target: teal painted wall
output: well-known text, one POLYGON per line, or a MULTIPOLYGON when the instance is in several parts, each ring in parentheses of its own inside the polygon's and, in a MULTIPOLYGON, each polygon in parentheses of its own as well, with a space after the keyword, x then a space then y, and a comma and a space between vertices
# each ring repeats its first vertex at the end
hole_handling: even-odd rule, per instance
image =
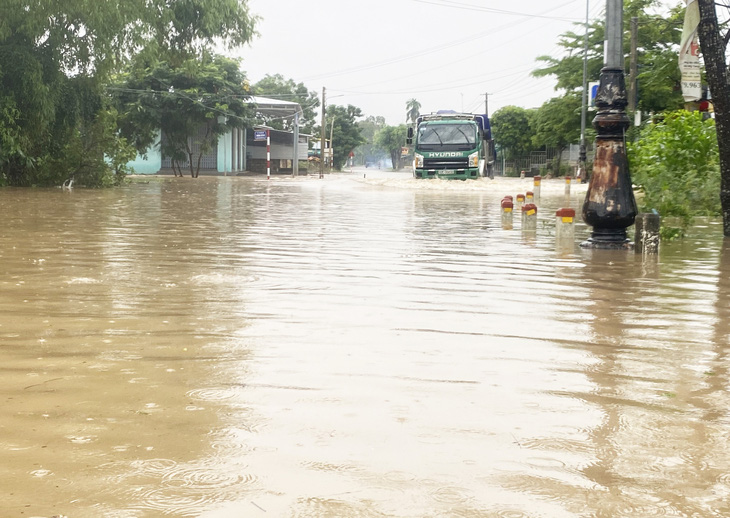
POLYGON ((156 143, 149 148, 146 153, 147 158, 144 158, 142 155, 138 154, 135 160, 126 164, 134 169, 133 174, 156 174, 161 169, 162 161, 161 153, 159 147, 159 135, 156 143))
POLYGON ((231 135, 230 131, 219 137, 217 148, 217 172, 222 173, 226 172, 228 173, 232 172, 232 158, 231 135))

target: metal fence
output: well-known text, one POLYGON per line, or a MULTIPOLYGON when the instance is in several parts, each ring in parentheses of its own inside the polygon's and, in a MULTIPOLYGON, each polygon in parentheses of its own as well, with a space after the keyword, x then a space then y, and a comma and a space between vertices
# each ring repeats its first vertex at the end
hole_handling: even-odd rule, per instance
MULTIPOLYGON (((540 175, 544 175, 550 172, 557 175, 557 171, 549 171, 550 168, 557 166, 558 148, 549 148, 540 151, 534 151, 528 155, 518 157, 513 160, 502 160, 499 156, 495 165, 495 174, 503 176, 519 176, 522 170, 529 176, 540 175)), ((579 152, 580 146, 577 144, 571 144, 562 150, 561 159, 561 168, 577 169, 579 158, 579 152)), ((587 154, 587 160, 592 163, 593 150, 590 145, 587 154)))
MULTIPOLYGON (((194 137, 188 137, 188 144, 191 148, 193 153, 195 161, 200 153, 201 146, 201 142, 206 135, 206 129, 205 125, 201 125, 198 129, 197 135, 194 137)), ((203 170, 210 169, 217 170, 217 146, 212 146, 214 147, 202 156, 200 167, 203 170)), ((163 156, 161 165, 162 169, 168 169, 172 168, 172 162, 171 157, 163 156)), ((189 161, 187 160, 180 162, 180 167, 185 168, 189 167, 189 161)), ((167 140, 166 133, 162 133, 162 140, 164 144, 167 140)))

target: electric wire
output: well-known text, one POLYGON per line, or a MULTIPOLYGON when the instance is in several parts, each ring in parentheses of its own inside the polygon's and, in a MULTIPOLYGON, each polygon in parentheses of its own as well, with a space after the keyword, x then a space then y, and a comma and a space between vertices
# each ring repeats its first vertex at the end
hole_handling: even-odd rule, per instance
MULTIPOLYGON (((217 114, 249 123, 250 119, 236 115, 236 114, 205 103, 173 89, 163 90, 154 90, 136 89, 107 86, 107 90, 113 92, 137 93, 140 97, 149 95, 158 96, 169 96, 187 100, 217 114)), ((251 97, 247 95, 236 95, 218 96, 215 94, 198 94, 207 97, 208 101, 223 102, 231 98, 245 99, 251 97)), ((263 115, 257 112, 255 119, 262 119, 266 121, 271 121, 292 119, 295 114, 290 114, 279 116, 271 116, 263 115)), ((299 104, 302 109, 307 108, 313 108, 317 106, 319 101, 306 105, 299 104)), ((256 109, 258 106, 254 101, 246 104, 248 104, 256 109)))
MULTIPOLYGON (((430 54, 470 42, 495 33, 494 28, 486 31, 457 40, 409 54, 399 56, 382 61, 345 69, 338 70, 337 72, 333 72, 311 76, 304 79, 306 81, 318 79, 322 79, 360 72, 393 64, 430 54)), ((571 0, 556 7, 552 7, 544 12, 548 12, 572 4, 576 0, 571 0)), ((540 15, 525 15, 529 18, 536 17, 540 15)))
POLYGON ((578 19, 565 17, 550 16, 543 14, 531 14, 511 11, 480 6, 447 0, 411 0, 414 2, 466 10, 473 11, 487 12, 495 14, 501 14, 505 15, 532 18, 549 19, 561 21, 578 21, 578 19))

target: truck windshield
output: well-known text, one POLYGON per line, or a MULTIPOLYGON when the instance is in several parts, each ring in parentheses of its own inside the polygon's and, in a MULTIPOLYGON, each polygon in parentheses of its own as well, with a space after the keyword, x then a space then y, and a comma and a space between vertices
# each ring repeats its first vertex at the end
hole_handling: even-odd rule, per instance
POLYGON ((418 147, 422 149, 436 149, 447 148, 453 150, 468 150, 476 147, 476 129, 475 125, 467 123, 456 123, 452 124, 432 124, 422 125, 418 131, 418 147))

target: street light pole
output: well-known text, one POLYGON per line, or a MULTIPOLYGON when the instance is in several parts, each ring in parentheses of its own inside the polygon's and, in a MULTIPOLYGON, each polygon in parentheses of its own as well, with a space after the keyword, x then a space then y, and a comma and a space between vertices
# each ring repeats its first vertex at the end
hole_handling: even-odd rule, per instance
POLYGON ((597 135, 593 171, 582 210, 584 221, 592 227, 591 237, 580 245, 585 248, 622 249, 631 247, 625 230, 633 224, 637 213, 637 208, 630 177, 625 145, 625 132, 631 123, 626 113, 627 97, 624 74, 623 35, 623 0, 606 0, 606 39, 604 66, 601 72, 596 101, 598 112, 593 122, 597 135))
POLYGON ((587 159, 586 134, 587 102, 588 104, 587 71, 588 37, 589 25, 589 7, 590 1, 586 0, 586 12, 584 42, 583 65, 583 89, 582 98, 581 121, 580 147, 579 152, 579 168, 577 176, 581 183, 587 183, 587 169, 586 165, 587 159))

